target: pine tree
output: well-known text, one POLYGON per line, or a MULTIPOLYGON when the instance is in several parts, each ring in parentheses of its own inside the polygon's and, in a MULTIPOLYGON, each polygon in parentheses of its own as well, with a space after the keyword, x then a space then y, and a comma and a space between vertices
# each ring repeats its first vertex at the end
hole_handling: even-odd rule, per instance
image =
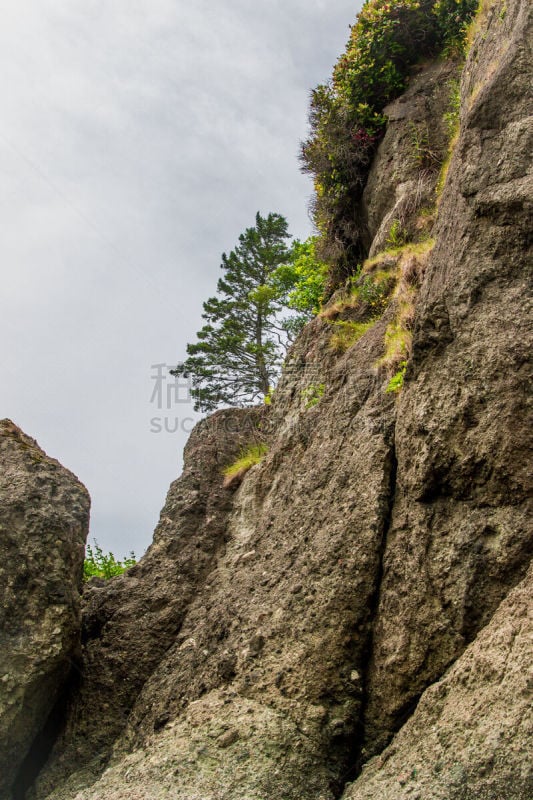
POLYGON ((221 404, 245 405, 268 395, 272 382, 279 369, 287 338, 280 316, 284 301, 270 279, 275 270, 287 259, 288 253, 286 242, 289 238, 287 222, 283 216, 271 213, 264 219, 258 211, 254 225, 239 236, 239 243, 229 255, 223 254, 221 268, 225 271, 217 286, 217 296, 209 298, 203 305, 206 323, 197 334, 197 343, 187 345, 187 359, 172 370, 171 375, 191 376, 193 396, 196 410, 205 411, 213 410, 221 404))

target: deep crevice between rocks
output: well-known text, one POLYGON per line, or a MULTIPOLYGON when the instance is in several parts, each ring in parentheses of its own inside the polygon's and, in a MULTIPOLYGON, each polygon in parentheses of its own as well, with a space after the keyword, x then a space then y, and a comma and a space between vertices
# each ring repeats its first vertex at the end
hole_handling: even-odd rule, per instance
POLYGON ((54 746, 60 735, 64 725, 68 703, 72 693, 78 687, 80 680, 79 666, 72 660, 69 674, 42 729, 35 738, 24 760, 21 765, 11 788, 11 800, 25 800, 29 791, 35 783, 41 771, 47 762, 54 746))
POLYGON ((369 629, 365 646, 363 651, 361 680, 362 684, 360 721, 351 743, 351 766, 340 778, 334 790, 335 800, 340 800, 344 793, 347 785, 355 781, 360 774, 365 760, 363 750, 365 738, 365 731, 364 720, 368 703, 368 676, 373 650, 374 624, 379 604, 382 580, 384 571, 383 562, 387 547, 388 534, 391 526, 396 489, 398 463, 394 441, 394 430, 392 434, 393 439, 388 456, 388 500, 384 515, 379 548, 379 557, 373 594, 369 601, 369 629))

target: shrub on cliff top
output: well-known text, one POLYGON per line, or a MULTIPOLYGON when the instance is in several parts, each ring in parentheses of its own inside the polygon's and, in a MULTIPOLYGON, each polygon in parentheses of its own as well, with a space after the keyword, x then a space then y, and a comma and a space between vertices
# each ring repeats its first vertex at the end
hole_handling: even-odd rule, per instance
POLYGON ((320 233, 319 255, 330 263, 330 290, 336 288, 366 256, 360 202, 374 152, 385 127, 384 106, 404 90, 411 66, 422 59, 435 56, 444 51, 460 50, 466 27, 476 8, 477 0, 367 0, 363 7, 353 28, 346 50, 337 63, 330 83, 320 85, 312 92, 310 111, 310 134, 301 151, 303 170, 313 175, 316 193, 313 208, 315 222, 320 233))
POLYGON ((122 574, 127 569, 136 563, 136 558, 134 553, 132 552, 121 561, 116 559, 113 552, 105 553, 94 539, 94 548, 87 544, 84 565, 84 580, 87 581, 94 577, 106 579, 122 574))

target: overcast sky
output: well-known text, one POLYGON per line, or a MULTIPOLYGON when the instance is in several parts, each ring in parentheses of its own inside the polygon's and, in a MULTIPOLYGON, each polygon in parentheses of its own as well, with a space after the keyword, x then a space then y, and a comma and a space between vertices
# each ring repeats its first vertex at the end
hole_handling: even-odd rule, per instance
POLYGON ((0 388, 0 417, 8 416, 84 482, 92 497, 91 537, 120 556, 133 548, 139 556, 149 544, 169 483, 179 474, 183 446, 194 415, 187 404, 160 409, 150 401, 154 386, 152 364, 176 364, 201 325, 201 303, 216 290, 221 253, 233 248, 240 232, 253 224, 256 211, 283 213, 294 236, 305 237, 312 231, 306 208, 311 190, 309 179, 299 174, 298 143, 305 136, 309 89, 326 78, 347 40, 359 3, 348 0, 91 0, 3 0, 0 33, 1 104, 0 127, 1 214, 0 239, 1 270, 0 331, 3 358, 0 388), (179 417, 177 433, 153 432, 168 416, 171 430, 179 417))

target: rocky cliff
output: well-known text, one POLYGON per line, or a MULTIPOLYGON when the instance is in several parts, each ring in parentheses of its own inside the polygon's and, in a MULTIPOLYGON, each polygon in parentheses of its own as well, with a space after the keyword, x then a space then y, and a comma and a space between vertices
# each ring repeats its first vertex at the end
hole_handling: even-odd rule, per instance
POLYGON ((0 422, 0 604, 0 797, 7 797, 12 784, 21 792, 31 783, 32 764, 39 763, 46 751, 47 741, 57 733, 55 710, 62 708, 64 692, 71 678, 75 681, 80 650, 80 598, 84 549, 89 520, 89 497, 86 490, 73 475, 44 453, 34 440, 27 436, 8 419, 0 422))
POLYGON ((373 164, 362 201, 370 253, 355 291, 340 289, 323 312, 305 328, 293 348, 270 408, 220 411, 198 425, 186 446, 184 475, 171 486, 151 548, 138 565, 106 585, 90 584, 85 591, 78 683, 67 690, 49 758, 27 792, 15 781, 14 800, 160 800, 322 800, 368 798, 524 800, 533 796, 533 778, 527 759, 532 684, 526 673, 531 657, 531 551, 528 401, 531 376, 531 309, 527 282, 531 189, 530 59, 531 9, 525 0, 484 3, 461 80, 460 125, 447 170, 439 170, 449 148, 445 115, 458 66, 450 62, 431 63, 414 72, 406 93, 387 108, 388 127, 373 164), (247 443, 266 440, 269 454, 236 487, 224 488, 221 471, 247 443), (393 344, 400 336, 407 366, 401 392, 389 391, 391 374, 404 375, 393 344), (403 243, 391 242, 401 225, 403 243), (435 209, 436 184, 444 185, 435 209))

